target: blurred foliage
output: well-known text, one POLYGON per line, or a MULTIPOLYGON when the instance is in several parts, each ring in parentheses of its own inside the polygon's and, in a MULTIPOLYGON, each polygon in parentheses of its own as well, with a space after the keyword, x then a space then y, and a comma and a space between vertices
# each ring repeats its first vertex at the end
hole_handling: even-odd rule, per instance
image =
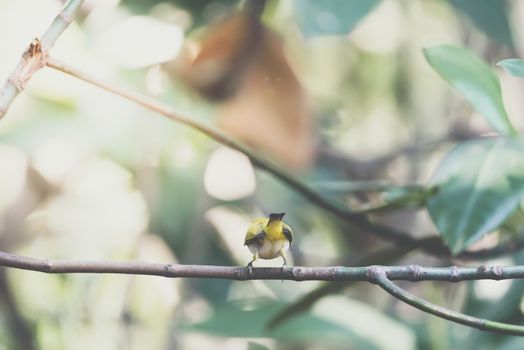
POLYGON ((210 21, 216 20, 226 14, 228 10, 234 7, 238 2, 238 0, 173 0, 169 1, 155 0, 123 0, 122 4, 134 12, 139 13, 149 13, 151 9, 158 5, 171 4, 187 12, 191 17, 194 26, 197 27, 203 25, 210 21))
MULTIPOLYGON (((295 1, 145 1, 90 1, 80 23, 73 23, 54 46, 52 54, 92 74, 145 93, 172 105, 177 111, 225 131, 280 164, 325 194, 372 216, 373 220, 420 237, 435 232, 455 252, 493 247, 522 235, 522 139, 524 104, 523 56, 524 3, 516 1, 465 0, 295 1), (234 84, 233 94, 210 101, 196 88, 214 82, 234 84), (265 5, 260 22, 255 16, 239 17, 238 9, 265 5)), ((35 75, 0 124, 0 249, 32 256, 71 259, 142 260, 188 264, 246 265, 251 253, 241 244, 250 218, 281 210, 297 234, 288 259, 292 265, 379 264, 522 264, 522 252, 485 262, 455 262, 448 256, 430 257, 409 247, 396 247, 357 232, 266 173, 256 171, 244 155, 231 151, 199 133, 58 72, 45 69, 35 75)), ((481 332, 430 317, 397 302, 371 284, 263 281, 173 280, 151 277, 100 275, 48 275, 6 269, 0 288, 0 349, 191 349, 212 348, 235 349, 515 349, 524 345, 518 339, 481 332)), ((498 321, 521 323, 524 287, 521 281, 404 284, 412 292, 449 308, 498 321)), ((0 1, 0 77, 7 77, 26 45, 50 23, 62 4, 58 1, 0 1)), ((280 266, 280 260, 260 261, 258 266, 280 266)))
POLYGON ((318 1, 306 0, 298 0, 293 3, 296 20, 302 32, 306 37, 310 37, 322 35, 345 35, 381 1, 379 0, 357 0, 353 1, 335 0, 331 0, 320 3, 318 1))
POLYGON ((506 59, 496 64, 502 67, 509 73, 515 76, 520 77, 524 77, 524 60, 520 59, 506 59))
POLYGON ((450 0, 452 5, 471 18, 471 19, 478 28, 496 40, 508 45, 513 45, 513 36, 510 27, 510 22, 507 11, 507 1, 475 0, 450 0))

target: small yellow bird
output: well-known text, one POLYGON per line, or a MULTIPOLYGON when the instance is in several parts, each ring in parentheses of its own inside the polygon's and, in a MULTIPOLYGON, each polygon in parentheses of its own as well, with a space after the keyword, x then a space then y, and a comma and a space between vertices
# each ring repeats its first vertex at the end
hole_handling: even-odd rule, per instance
POLYGON ((293 240, 293 234, 291 228, 282 221, 285 213, 271 213, 268 218, 257 218, 253 220, 248 229, 245 238, 245 244, 253 254, 253 259, 248 264, 249 271, 252 272, 252 268, 253 262, 259 258, 266 259, 273 259, 281 256, 284 261, 283 268, 287 265, 285 254, 293 240))

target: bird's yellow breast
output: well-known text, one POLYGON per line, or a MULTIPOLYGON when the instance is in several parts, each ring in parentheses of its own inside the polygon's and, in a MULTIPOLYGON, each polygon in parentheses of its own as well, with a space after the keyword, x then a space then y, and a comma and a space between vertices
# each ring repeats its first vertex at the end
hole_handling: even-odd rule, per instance
POLYGON ((284 228, 290 230, 289 226, 281 221, 276 221, 269 223, 269 218, 257 218, 252 221, 246 233, 245 240, 249 240, 261 232, 265 232, 267 238, 272 241, 283 240, 288 240, 284 233, 284 228))
POLYGON ((264 230, 266 234, 267 239, 271 241, 287 240, 283 232, 283 225, 282 221, 272 221, 266 226, 264 230))

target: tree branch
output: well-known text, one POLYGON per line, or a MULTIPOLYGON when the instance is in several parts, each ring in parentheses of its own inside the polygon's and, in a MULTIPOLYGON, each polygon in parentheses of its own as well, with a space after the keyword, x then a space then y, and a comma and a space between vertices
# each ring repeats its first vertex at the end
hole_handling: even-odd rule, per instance
POLYGON ((375 275, 378 268, 387 275, 389 280, 402 280, 415 282, 422 281, 443 281, 454 282, 487 279, 498 280, 524 278, 524 266, 498 266, 490 267, 482 266, 475 268, 453 266, 449 267, 424 267, 416 265, 398 266, 384 266, 346 267, 342 266, 314 267, 255 268, 251 274, 247 267, 203 265, 187 265, 163 263, 139 262, 118 262, 83 260, 60 260, 32 258, 4 252, 0 252, 0 266, 50 273, 106 273, 161 276, 171 278, 211 278, 237 280, 267 280, 320 281, 362 281, 375 282, 375 275))
POLYGON ((0 119, 6 114, 11 104, 19 93, 23 91, 28 81, 32 76, 36 72, 44 66, 48 55, 49 50, 53 47, 56 41, 72 21, 84 0, 69 0, 65 6, 55 18, 40 40, 36 38, 33 41, 24 52, 18 64, 0 90, 0 119))
POLYGON ((390 294, 398 299, 423 311, 451 321, 471 327, 477 328, 484 331, 514 335, 524 336, 524 326, 502 323, 470 316, 433 304, 406 291, 391 281, 386 270, 381 267, 371 267, 370 276, 374 279, 377 284, 390 294))
POLYGON ((487 279, 495 280, 524 278, 524 266, 501 266, 470 268, 453 266, 449 267, 424 267, 416 265, 400 266, 381 266, 345 267, 341 266, 317 267, 254 268, 251 274, 246 267, 199 265, 188 265, 142 262, 75 261, 31 258, 8 253, 0 252, 0 266, 50 273, 106 273, 161 276, 171 278, 205 278, 226 279, 243 281, 250 280, 282 280, 305 281, 319 280, 324 281, 366 281, 375 283, 397 298, 421 310, 452 321, 483 330, 516 335, 524 335, 524 326, 511 325, 473 317, 443 308, 413 295, 394 284, 391 280, 422 281, 445 281, 454 282, 487 279))
MULTIPOLYGON (((256 167, 266 171, 288 185, 307 199, 318 206, 325 209, 356 228, 369 234, 377 236, 385 240, 392 241, 399 245, 412 248, 420 248, 433 255, 451 255, 449 248, 445 246, 439 237, 413 238, 407 233, 385 226, 374 224, 364 215, 353 211, 341 202, 323 194, 282 168, 245 145, 235 140, 221 131, 189 117, 167 105, 149 97, 126 89, 104 81, 70 65, 49 56, 46 63, 49 67, 72 76, 131 101, 160 114, 167 118, 198 130, 212 139, 220 143, 244 153, 256 167)), ((475 253, 466 253, 459 257, 475 259, 475 253)), ((497 251, 497 254, 504 254, 505 250, 497 251)))

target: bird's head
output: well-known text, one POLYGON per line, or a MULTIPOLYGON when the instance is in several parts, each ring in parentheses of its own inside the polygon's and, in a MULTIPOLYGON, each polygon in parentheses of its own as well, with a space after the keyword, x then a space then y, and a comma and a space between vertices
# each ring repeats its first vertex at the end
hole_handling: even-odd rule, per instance
POLYGON ((282 221, 282 220, 285 215, 285 213, 272 213, 270 214, 269 215, 269 220, 270 222, 275 221, 282 221))

